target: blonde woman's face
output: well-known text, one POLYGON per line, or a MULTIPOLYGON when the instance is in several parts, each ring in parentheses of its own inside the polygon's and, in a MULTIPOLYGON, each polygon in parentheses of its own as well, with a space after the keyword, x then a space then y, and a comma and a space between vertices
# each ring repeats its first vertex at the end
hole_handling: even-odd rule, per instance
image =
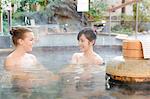
POLYGON ((24 39, 21 39, 20 43, 21 42, 20 44, 24 49, 26 52, 31 52, 32 50, 33 45, 34 41, 34 36, 33 32, 28 32, 24 34, 24 39))
POLYGON ((84 34, 82 34, 79 39, 79 43, 80 51, 84 52, 88 50, 89 50, 90 47, 93 46, 93 43, 88 40, 84 34))

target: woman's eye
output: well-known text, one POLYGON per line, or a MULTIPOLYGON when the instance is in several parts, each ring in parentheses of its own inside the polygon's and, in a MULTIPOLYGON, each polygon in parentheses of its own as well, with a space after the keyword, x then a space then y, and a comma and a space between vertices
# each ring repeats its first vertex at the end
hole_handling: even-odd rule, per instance
POLYGON ((84 40, 80 40, 80 42, 84 42, 84 40))

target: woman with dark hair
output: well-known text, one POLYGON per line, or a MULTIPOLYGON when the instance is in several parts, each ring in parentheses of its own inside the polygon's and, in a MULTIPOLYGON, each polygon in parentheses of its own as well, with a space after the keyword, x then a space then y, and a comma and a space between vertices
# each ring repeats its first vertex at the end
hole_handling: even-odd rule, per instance
MULTIPOLYGON (((70 76, 71 76, 71 80, 73 79, 74 81, 71 88, 76 88, 76 91, 81 90, 87 91, 86 89, 93 88, 94 84, 97 83, 95 79, 96 75, 93 75, 94 72, 96 72, 98 73, 102 71, 103 67, 104 66, 98 66, 102 64, 103 64, 103 60, 98 54, 93 51, 93 47, 95 43, 96 39, 96 35, 92 28, 85 28, 79 32, 77 36, 77 39, 79 43, 79 47, 81 52, 79 53, 74 53, 72 57, 71 64, 67 66, 67 67, 60 71, 61 77, 64 77, 64 74, 66 77, 66 74, 70 76)), ((61 78, 63 79, 67 78, 65 77, 66 78, 61 78)), ((67 80, 68 82, 70 81, 68 80, 67 80)), ((74 92, 74 89, 73 90, 74 92)))
POLYGON ((15 47, 14 51, 9 54, 6 59, 4 65, 4 69, 5 67, 6 71, 10 72, 12 76, 12 81, 14 86, 18 88, 27 89, 32 87, 36 84, 40 84, 44 83, 46 84, 48 80, 49 80, 54 77, 53 73, 47 70, 44 66, 40 65, 35 56, 29 53, 30 51, 31 53, 34 41, 34 36, 33 31, 27 28, 16 28, 11 30, 10 33, 12 36, 12 40, 15 47), (43 75, 43 78, 38 78, 37 72, 40 72, 40 76, 43 75), (41 82, 36 80, 40 79, 41 81, 41 82), (41 80, 44 79, 43 81, 41 80))
POLYGON ((81 30, 78 35, 77 38, 78 42, 79 40, 79 45, 81 53, 77 53, 73 54, 72 59, 72 64, 83 64, 98 65, 103 64, 103 60, 98 54, 93 51, 93 47, 95 43, 96 39, 96 33, 90 28, 86 28, 82 30, 81 30))

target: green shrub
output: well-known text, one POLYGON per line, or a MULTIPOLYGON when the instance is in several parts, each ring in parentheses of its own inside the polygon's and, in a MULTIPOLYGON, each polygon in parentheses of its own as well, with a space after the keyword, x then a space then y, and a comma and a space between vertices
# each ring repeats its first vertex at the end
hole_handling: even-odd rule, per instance
POLYGON ((119 25, 115 25, 117 26, 112 27, 112 32, 115 33, 124 34, 131 35, 133 31, 132 27, 127 27, 119 25))

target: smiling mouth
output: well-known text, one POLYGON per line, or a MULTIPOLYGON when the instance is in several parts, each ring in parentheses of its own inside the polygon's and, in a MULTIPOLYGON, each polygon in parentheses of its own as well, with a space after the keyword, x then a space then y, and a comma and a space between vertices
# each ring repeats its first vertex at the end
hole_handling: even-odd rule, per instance
POLYGON ((79 48, 82 49, 84 48, 80 46, 79 48))
POLYGON ((84 47, 80 47, 80 50, 84 50, 84 47))

